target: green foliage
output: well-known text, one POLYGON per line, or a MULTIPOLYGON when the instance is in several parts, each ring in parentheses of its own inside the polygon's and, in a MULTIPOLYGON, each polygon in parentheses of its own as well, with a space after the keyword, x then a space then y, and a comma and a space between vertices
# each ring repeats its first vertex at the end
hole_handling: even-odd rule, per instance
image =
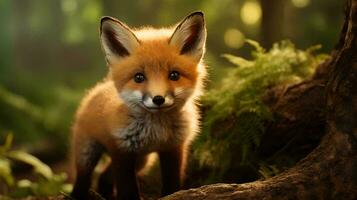
MULTIPOLYGON (((274 44, 272 48, 268 51, 264 49, 255 41, 249 40, 246 42, 255 48, 251 55, 253 59, 249 60, 231 55, 225 55, 223 56, 236 66, 228 71, 226 78, 224 78, 221 86, 208 92, 203 101, 207 111, 204 118, 203 134, 197 142, 195 148, 195 154, 198 158, 201 166, 208 166, 214 169, 212 179, 220 180, 220 177, 224 176, 228 169, 254 163, 254 149, 260 145, 261 138, 264 133, 264 123, 274 119, 269 109, 262 100, 262 96, 267 88, 280 84, 290 84, 299 82, 311 76, 317 65, 327 58, 324 54, 316 56, 312 53, 320 47, 318 46, 312 47, 304 51, 296 49, 294 45, 288 41, 284 41, 274 44)), ((267 172, 267 167, 261 170, 261 172, 267 172)))
MULTIPOLYGON (((5 137, 8 131, 14 132, 17 139, 15 142, 25 144, 31 142, 39 142, 54 141, 53 138, 56 138, 56 142, 52 144, 56 151, 55 153, 58 158, 63 157, 67 148, 69 127, 76 107, 83 92, 78 90, 68 88, 63 86, 55 85, 55 83, 50 83, 46 84, 47 89, 45 91, 42 84, 27 84, 27 82, 31 82, 34 80, 24 80, 21 85, 23 87, 29 87, 25 89, 28 93, 22 94, 13 89, 4 86, 0 84, 0 107, 2 108, 0 112, 0 131, 0 137, 5 137)), ((29 146, 30 149, 39 148, 39 146, 29 146)))
POLYGON ((43 115, 43 111, 38 107, 29 102, 28 100, 21 96, 13 93, 9 91, 0 85, 0 99, 9 106, 15 107, 16 108, 24 113, 28 115, 32 118, 36 120, 40 120, 42 119, 41 116, 43 115))
POLYGON ((9 134, 6 139, 4 145, 0 146, 0 178, 5 184, 5 191, 2 191, 4 194, 13 197, 23 197, 31 195, 40 196, 57 195, 62 191, 69 192, 71 189, 71 185, 65 183, 67 177, 65 173, 58 174, 54 174, 49 166, 45 164, 37 158, 23 151, 17 150, 11 150, 11 146, 13 138, 12 134, 9 134), (14 161, 21 162, 33 167, 34 175, 37 177, 36 182, 33 182, 27 179, 16 180, 12 173, 11 163, 14 161))

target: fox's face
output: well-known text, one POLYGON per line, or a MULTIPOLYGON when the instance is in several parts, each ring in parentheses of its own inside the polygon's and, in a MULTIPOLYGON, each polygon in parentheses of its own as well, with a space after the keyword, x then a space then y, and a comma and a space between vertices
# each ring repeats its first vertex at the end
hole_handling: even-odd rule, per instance
POLYGON ((101 41, 106 57, 107 62, 111 69, 111 74, 119 95, 130 108, 143 109, 152 112, 159 111, 166 111, 183 106, 201 84, 204 70, 200 64, 204 49, 206 37, 206 33, 203 14, 198 11, 185 18, 173 31, 167 30, 162 30, 148 29, 135 32, 131 31, 127 26, 115 19, 107 17, 103 17, 101 25, 101 41))

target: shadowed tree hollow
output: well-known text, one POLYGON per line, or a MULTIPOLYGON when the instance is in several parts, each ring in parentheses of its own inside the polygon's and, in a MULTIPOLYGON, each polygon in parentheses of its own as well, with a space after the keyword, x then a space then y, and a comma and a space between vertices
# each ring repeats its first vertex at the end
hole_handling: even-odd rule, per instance
POLYGON ((284 137, 288 137, 294 134, 301 138, 308 137, 312 134, 322 136, 320 144, 310 153, 293 167, 286 171, 274 177, 265 180, 242 184, 216 184, 203 186, 197 189, 183 190, 162 199, 169 200, 194 199, 302 199, 357 199, 357 64, 357 0, 348 0, 345 9, 345 19, 338 43, 332 52, 330 60, 320 65, 314 76, 310 80, 285 88, 273 88, 266 94, 266 100, 274 114, 276 120, 272 124, 268 124, 266 128, 266 134, 262 144, 261 151, 285 141, 284 137))

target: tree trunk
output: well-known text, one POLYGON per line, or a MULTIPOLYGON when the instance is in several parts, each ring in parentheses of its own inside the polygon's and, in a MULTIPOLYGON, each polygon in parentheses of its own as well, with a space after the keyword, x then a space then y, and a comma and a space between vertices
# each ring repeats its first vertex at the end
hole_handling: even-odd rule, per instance
POLYGON ((282 26, 284 17, 282 17, 284 13, 284 7, 286 0, 260 0, 260 2, 262 9, 262 13, 261 34, 261 40, 262 46, 266 48, 267 49, 271 47, 274 42, 280 40, 282 37, 282 26))
POLYGON ((322 65, 311 80, 289 88, 281 90, 266 102, 274 104, 273 109, 279 121, 268 127, 269 134, 276 134, 277 129, 280 135, 285 128, 288 133, 293 124, 306 124, 305 131, 310 134, 324 130, 325 134, 320 144, 307 156, 290 169, 276 176, 266 180, 243 184, 218 184, 203 186, 199 188, 181 191, 163 198, 167 200, 194 199, 290 199, 357 199, 357 71, 357 0, 348 0, 346 7, 346 14, 345 21, 336 50, 332 52, 330 61, 322 65), (310 130, 317 127, 322 127, 322 129, 310 130), (314 103, 306 105, 306 101, 314 103), (280 123, 282 127, 275 126, 280 123), (281 123, 284 119, 286 123, 281 123))
POLYGON ((306 155, 317 146, 325 132, 326 122, 326 104, 320 101, 325 98, 326 84, 328 80, 328 76, 333 63, 337 60, 337 56, 341 50, 345 43, 345 38, 348 26, 349 18, 349 12, 346 7, 345 21, 341 31, 339 40, 335 48, 331 53, 331 58, 327 61, 318 67, 313 77, 310 79, 298 84, 286 87, 287 86, 278 86, 267 91, 264 97, 264 102, 269 105, 274 116, 274 122, 266 125, 266 134, 263 136, 259 151, 262 157, 266 157, 270 156, 283 148, 286 148, 288 143, 290 149, 295 149, 294 153, 303 143, 307 152, 298 152, 305 155, 306 155))

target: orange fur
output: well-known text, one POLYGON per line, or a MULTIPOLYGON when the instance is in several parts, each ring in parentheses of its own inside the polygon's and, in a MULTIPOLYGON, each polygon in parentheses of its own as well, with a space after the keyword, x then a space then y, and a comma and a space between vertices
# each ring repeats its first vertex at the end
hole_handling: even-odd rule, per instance
MULTIPOLYGON (((130 155, 134 155, 145 160, 145 155, 155 151, 159 153, 164 176, 172 176, 167 171, 176 166, 177 170, 172 177, 163 177, 163 181, 168 183, 164 188, 163 194, 172 192, 177 189, 177 181, 170 184, 170 180, 179 178, 182 182, 185 167, 187 149, 199 129, 199 113, 196 105, 196 101, 202 92, 203 83, 206 73, 202 60, 198 60, 189 54, 180 54, 180 47, 170 44, 170 38, 173 33, 173 29, 156 29, 148 28, 134 31, 133 33, 141 44, 134 47, 129 56, 117 57, 119 59, 113 59, 116 55, 110 51, 110 71, 108 77, 90 90, 82 101, 76 115, 73 127, 72 141, 73 151, 77 172, 77 180, 73 196, 80 197, 86 187, 80 186, 86 180, 90 180, 91 170, 103 152, 108 152, 112 158, 114 164, 120 162, 118 167, 125 166, 127 161, 122 159, 130 155), (171 99, 165 101, 173 101, 169 106, 156 109, 147 108, 142 103, 145 96, 167 96, 171 95, 171 99), (145 81, 141 83, 135 82, 133 78, 138 73, 145 74, 145 81), (176 81, 171 80, 167 77, 173 71, 179 72, 180 78, 176 81), (178 158, 172 160, 171 155, 178 158)), ((125 194, 117 187, 117 197, 123 199, 137 198, 137 195, 125 194)), ((136 42, 126 43, 119 40, 117 48, 123 48, 136 42)), ((118 26, 116 31, 129 30, 126 26, 118 22, 118 26)), ((117 177, 126 177, 124 181, 131 181, 126 174, 117 173, 117 177)), ((105 51, 111 50, 111 46, 103 47, 105 51)), ((119 49, 121 53, 126 54, 126 49, 119 49)), ((115 183, 120 185, 121 180, 117 178, 115 183)), ((136 192, 134 186, 129 188, 136 192)), ((135 163, 141 163, 133 158, 135 163)), ((190 34, 191 38, 196 36, 190 34)), ((188 34, 184 32, 179 34, 188 34)))

